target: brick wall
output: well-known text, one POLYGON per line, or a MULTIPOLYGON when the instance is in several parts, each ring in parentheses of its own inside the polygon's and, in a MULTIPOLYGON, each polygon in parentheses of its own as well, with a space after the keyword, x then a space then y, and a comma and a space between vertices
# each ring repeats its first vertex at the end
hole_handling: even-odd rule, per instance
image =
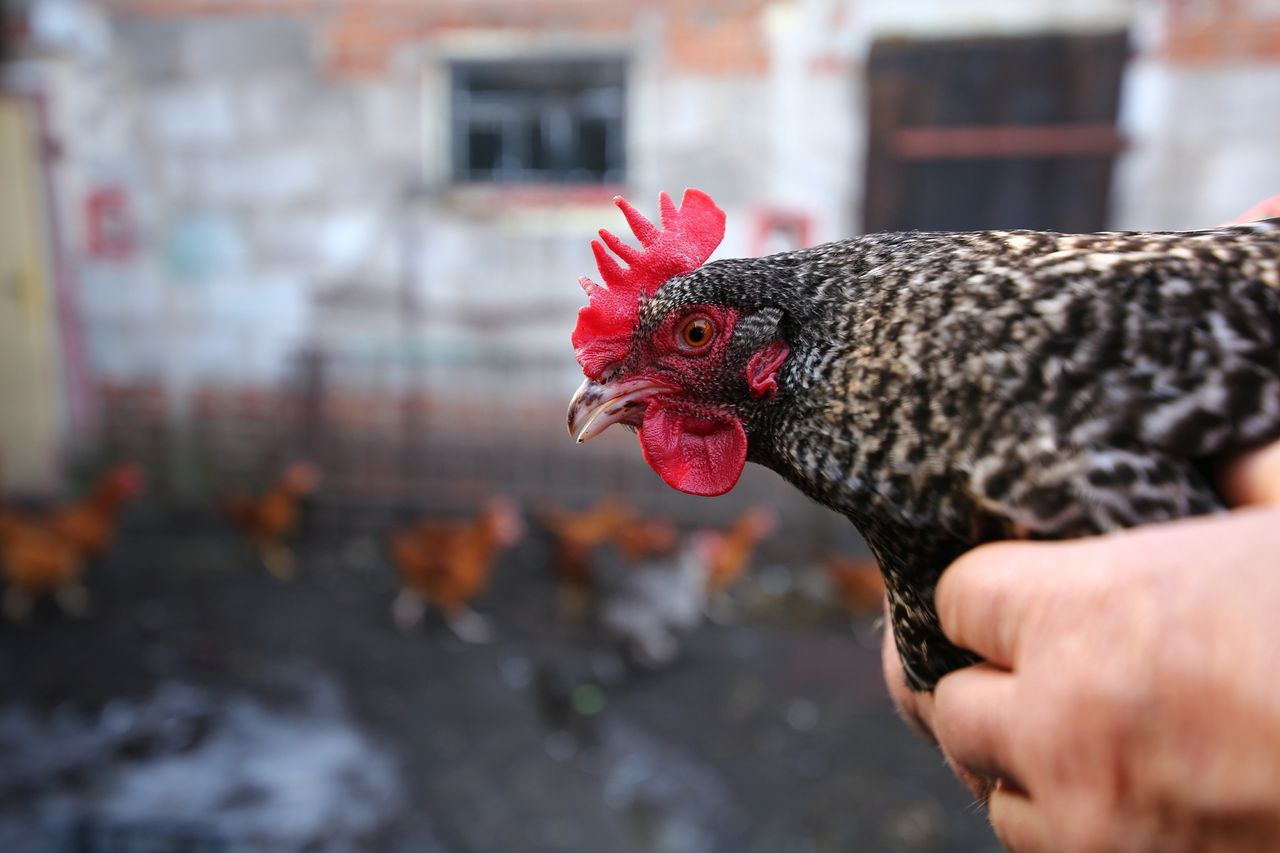
POLYGON ((664 19, 665 58, 672 70, 712 74, 761 74, 767 69, 767 56, 759 19, 767 0, 704 0, 695 4, 666 0, 634 0, 630 2, 600 2, 596 0, 439 0, 339 0, 330 3, 317 0, 109 0, 106 5, 118 14, 155 19, 210 16, 285 15, 303 16, 320 21, 329 67, 337 74, 357 77, 384 74, 399 48, 471 31, 513 34, 558 31, 582 36, 625 35, 636 29, 638 16, 657 11, 664 19))
POLYGON ((1168 0, 1168 11, 1160 52, 1172 62, 1212 64, 1257 61, 1280 62, 1280 2, 1276 0, 1168 0))

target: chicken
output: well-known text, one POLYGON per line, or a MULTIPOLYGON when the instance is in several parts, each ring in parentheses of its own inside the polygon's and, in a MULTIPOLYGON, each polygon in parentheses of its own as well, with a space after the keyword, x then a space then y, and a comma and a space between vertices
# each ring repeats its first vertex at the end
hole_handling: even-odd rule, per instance
POLYGON ((0 562, 6 584, 3 599, 3 615, 11 621, 20 622, 29 616, 39 596, 49 594, 63 611, 71 615, 82 616, 89 611, 89 595, 82 582, 85 558, 71 542, 57 534, 44 518, 21 518, 15 513, 7 512, 0 528, 0 562))
POLYGON ((606 541, 613 544, 626 560, 634 562, 666 558, 674 555, 678 551, 680 544, 678 532, 674 524, 665 519, 632 517, 628 519, 620 519, 607 536, 606 541))
POLYGON ((884 584, 879 567, 874 559, 830 555, 822 561, 822 567, 838 598, 846 610, 855 617, 880 613, 884 597, 884 584))
POLYGON ((558 508, 543 509, 540 518, 552 534, 555 541, 551 559, 552 565, 563 584, 572 590, 585 591, 591 584, 591 561, 593 552, 619 528, 634 521, 635 516, 632 510, 616 498, 606 497, 583 512, 574 513, 558 508))
POLYGON ((227 495, 222 498, 223 512, 244 534, 269 572, 279 579, 286 580, 292 577, 296 568, 296 560, 286 541, 297 527, 299 516, 299 502, 314 491, 319 482, 319 471, 310 462, 295 462, 287 467, 276 482, 261 496, 227 495))
POLYGON ((1072 235, 1032 231, 874 234, 762 258, 707 261, 723 236, 725 215, 705 193, 688 190, 679 209, 663 194, 661 229, 617 199, 642 248, 638 250, 606 231, 592 247, 607 288, 583 278, 590 304, 581 310, 572 340, 586 379, 569 406, 569 432, 583 442, 617 422, 637 428, 645 459, 666 483, 689 494, 719 495, 733 488, 748 460, 770 467, 814 499, 848 516, 866 539, 884 574, 894 636, 910 687, 928 692, 942 675, 977 659, 948 642, 938 625, 932 594, 940 572, 961 553, 985 541, 1014 538, 1063 539, 1221 510, 1224 503, 1206 474, 1217 459, 1280 437, 1280 219, 1186 233, 1110 233, 1072 235))
POLYGON ((4 615, 15 622, 27 618, 39 595, 51 594, 58 605, 70 615, 84 615, 89 609, 89 597, 81 579, 86 564, 101 557, 113 541, 117 513, 124 502, 139 494, 143 486, 142 473, 132 464, 122 464, 110 469, 96 484, 86 499, 43 512, 24 512, 10 508, 0 508, 0 562, 3 566, 6 583, 3 605, 4 615))
POLYGON ((707 579, 718 536, 704 532, 695 533, 684 547, 675 547, 678 541, 673 527, 654 522, 647 533, 621 533, 633 548, 617 544, 607 547, 601 556, 596 593, 598 620, 606 635, 621 644, 634 662, 647 669, 657 669, 674 662, 680 651, 679 635, 697 627, 701 622, 707 600, 707 579))
POLYGON ((490 500, 476 517, 463 521, 427 519, 413 527, 395 532, 389 538, 390 555, 401 576, 402 588, 392 607, 393 619, 400 630, 407 631, 421 623, 427 604, 436 606, 453 632, 466 642, 487 642, 493 633, 485 620, 468 606, 471 600, 487 587, 497 555, 518 541, 524 533, 518 510, 509 499, 498 497, 490 500))
POLYGON ((778 523, 775 514, 767 509, 755 508, 745 512, 720 534, 710 557, 707 582, 709 596, 713 597, 724 593, 740 579, 748 567, 759 542, 773 533, 778 523))
POLYGON ((48 519, 54 533, 74 546, 85 559, 94 560, 104 555, 114 539, 116 518, 123 504, 139 495, 144 487, 144 478, 139 468, 131 463, 112 467, 98 482, 84 501, 55 510, 48 519))

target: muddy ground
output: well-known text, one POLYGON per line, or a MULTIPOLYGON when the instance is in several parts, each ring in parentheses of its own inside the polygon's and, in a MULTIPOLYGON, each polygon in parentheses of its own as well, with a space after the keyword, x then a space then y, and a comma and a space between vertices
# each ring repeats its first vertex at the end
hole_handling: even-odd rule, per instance
POLYGON ((742 588, 733 621, 706 625, 686 640, 680 660, 662 672, 638 672, 579 621, 566 617, 547 570, 545 541, 535 533, 501 562, 493 587, 477 604, 499 632, 490 645, 464 645, 432 618, 418 632, 402 637, 389 619, 395 578, 376 538, 313 534, 298 545, 300 574, 287 584, 267 575, 235 535, 212 519, 161 524, 153 518, 126 523, 116 551, 91 571, 92 615, 73 621, 45 608, 26 626, 0 625, 0 851, 392 850, 397 851, 965 851, 997 849, 985 822, 935 754, 906 730, 885 699, 872 631, 822 603, 809 574, 768 566, 742 588))

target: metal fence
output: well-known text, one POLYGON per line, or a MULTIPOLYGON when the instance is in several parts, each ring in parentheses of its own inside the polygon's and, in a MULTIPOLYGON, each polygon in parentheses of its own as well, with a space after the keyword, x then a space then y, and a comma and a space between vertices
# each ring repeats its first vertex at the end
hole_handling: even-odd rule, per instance
POLYGON ((179 400, 158 384, 110 385, 99 388, 102 430, 94 455, 134 459, 149 468, 157 496, 179 503, 201 502, 229 489, 262 488, 290 461, 308 458, 323 471, 323 486, 315 501, 326 526, 373 528, 406 511, 453 514, 469 511, 491 494, 507 494, 534 509, 550 505, 580 508, 605 495, 617 495, 643 511, 675 518, 684 526, 719 525, 750 505, 764 504, 777 510, 788 538, 781 549, 795 554, 857 545, 847 522, 810 502, 770 472, 751 466, 732 494, 712 500, 682 495, 665 486, 644 462, 634 437, 618 428, 581 447, 570 440, 564 426, 568 390, 559 400, 546 392, 565 382, 563 365, 527 363, 503 372, 488 364, 455 367, 447 385, 424 380, 399 366, 349 361, 311 353, 300 357, 289 380, 276 388, 198 387, 179 400))

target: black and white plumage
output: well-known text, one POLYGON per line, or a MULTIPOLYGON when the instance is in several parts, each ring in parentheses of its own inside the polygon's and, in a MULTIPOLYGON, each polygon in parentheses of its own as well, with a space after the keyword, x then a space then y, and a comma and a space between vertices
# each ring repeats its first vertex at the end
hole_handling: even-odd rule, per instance
POLYGON ((672 412, 707 412, 742 423, 747 439, 746 459, 771 467, 814 499, 848 516, 868 541, 885 575, 895 636, 910 686, 928 691, 943 674, 974 661, 973 655, 948 643, 939 628, 931 596, 939 575, 959 554, 983 542, 1012 538, 1063 539, 1221 510, 1209 472, 1219 459, 1280 436, 1280 219, 1198 232, 1071 235, 1037 232, 877 234, 770 257, 713 261, 669 280, 638 300, 633 343, 626 357, 586 383, 570 412, 570 428, 592 415, 643 427, 654 408, 603 409, 610 388, 646 377, 671 389, 658 395, 672 412), (677 316, 724 317, 730 338, 715 356, 689 366, 672 359, 660 340, 677 316), (776 371, 774 394, 751 393, 751 356, 779 340, 789 354, 776 371))

